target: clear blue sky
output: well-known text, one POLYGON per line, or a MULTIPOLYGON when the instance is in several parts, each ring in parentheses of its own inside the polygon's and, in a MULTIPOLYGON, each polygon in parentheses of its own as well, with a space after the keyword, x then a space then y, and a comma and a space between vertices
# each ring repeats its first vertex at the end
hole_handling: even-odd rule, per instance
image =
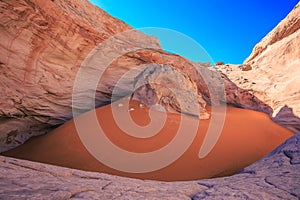
MULTIPOLYGON (((226 63, 242 63, 251 52, 254 45, 258 42, 282 20, 293 8, 298 2, 298 0, 249 0, 245 1, 239 0, 188 0, 184 1, 158 0, 145 1, 137 0, 120 1, 104 0, 89 0, 94 4, 108 12, 110 14, 124 21, 135 28, 152 27, 168 28, 184 34, 190 37, 198 43, 207 51, 214 61, 223 61, 226 63)), ((180 43, 180 41, 170 42, 167 37, 157 35, 159 38, 164 49, 184 56, 192 60, 205 62, 207 60, 202 60, 201 55, 197 55, 193 48, 180 48, 185 45, 180 43)))

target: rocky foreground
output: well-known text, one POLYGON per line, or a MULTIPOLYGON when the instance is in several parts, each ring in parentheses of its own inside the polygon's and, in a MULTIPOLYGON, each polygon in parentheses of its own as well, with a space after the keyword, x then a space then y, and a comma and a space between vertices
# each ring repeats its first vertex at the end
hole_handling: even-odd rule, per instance
POLYGON ((278 199, 300 199, 300 133, 298 133, 276 149, 265 158, 246 168, 238 174, 228 177, 207 180, 183 182, 169 182, 147 181, 119 177, 106 174, 81 171, 77 170, 21 160, 0 156, 0 199, 103 199, 195 199, 278 199))

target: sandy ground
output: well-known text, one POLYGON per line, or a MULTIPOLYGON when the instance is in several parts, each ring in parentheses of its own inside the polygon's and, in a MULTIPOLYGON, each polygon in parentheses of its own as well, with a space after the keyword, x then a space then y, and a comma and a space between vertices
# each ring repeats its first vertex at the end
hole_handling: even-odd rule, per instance
MULTIPOLYGON (((91 155, 82 143, 78 135, 75 127, 74 120, 69 121, 49 134, 33 138, 28 141, 23 145, 4 153, 4 155, 68 167, 90 171, 95 171, 124 176, 145 179, 152 179, 168 181, 191 180, 209 178, 230 175, 238 172, 248 165, 263 157, 287 139, 293 135, 293 133, 271 121, 267 115, 257 112, 249 110, 227 107, 225 123, 218 141, 212 150, 206 157, 199 159, 198 154, 210 122, 210 120, 200 120, 184 115, 182 119, 179 114, 169 113, 162 129, 154 136, 147 138, 137 138, 124 133, 114 121, 112 113, 112 105, 116 108, 119 116, 130 114, 135 123, 141 126, 147 126, 150 122, 149 109, 143 106, 138 102, 134 101, 130 102, 129 108, 123 104, 122 100, 112 104, 96 109, 98 121, 107 137, 116 145, 130 152, 143 153, 158 150, 173 140, 179 128, 180 120, 188 121, 183 128, 187 134, 191 131, 191 127, 189 123, 199 124, 195 138, 192 144, 182 156, 170 165, 154 172, 142 173, 126 173, 111 168, 101 163, 91 155), (134 109, 129 111, 130 107, 134 109)), ((84 123, 88 132, 92 126, 87 119, 93 114, 89 112, 78 117, 77 120, 84 123)), ((163 114, 157 111, 153 111, 153 117, 159 120, 163 114)), ((126 128, 130 130, 130 124, 126 128)))

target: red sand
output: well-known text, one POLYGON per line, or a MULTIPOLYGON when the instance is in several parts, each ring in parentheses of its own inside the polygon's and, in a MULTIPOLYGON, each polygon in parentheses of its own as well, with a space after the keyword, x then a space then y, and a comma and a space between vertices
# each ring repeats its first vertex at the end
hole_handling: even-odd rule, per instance
MULTIPOLYGON (((80 140, 72 120, 66 123, 49 134, 33 138, 24 144, 3 154, 8 156, 57 165, 90 171, 95 171, 124 176, 145 179, 152 179, 170 181, 187 180, 191 180, 231 175, 238 172, 245 167, 263 157, 270 152, 280 144, 293 135, 293 133, 271 121, 266 114, 261 113, 249 110, 227 107, 225 123, 220 137, 217 143, 211 152, 203 159, 198 159, 198 154, 207 129, 211 120, 200 120, 197 134, 192 144, 184 154, 180 158, 170 165, 157 171, 145 173, 126 173, 115 170, 108 167, 96 160, 86 149, 80 140)), ((112 142, 122 148, 134 152, 147 152, 159 149, 171 141, 175 135, 180 122, 180 115, 168 113, 164 128, 156 135, 145 139, 135 138, 126 134, 121 130, 117 126, 113 119, 111 111, 111 104, 103 107, 96 109, 97 116, 104 131, 112 142)), ((138 102, 132 101, 130 107, 136 109, 130 112, 132 117, 137 124, 144 126, 151 122, 148 114, 149 108, 140 108, 138 102)), ((119 113, 128 112, 128 108, 124 107, 120 108, 119 113)), ((195 118, 183 116, 193 122, 195 122, 195 118)), ((90 114, 88 113, 78 118, 80 120, 90 114)), ((190 126, 185 127, 187 133, 189 132, 190 126)), ((158 111, 155 115, 162 115, 158 111)), ((121 103, 116 101, 115 105, 121 103)), ((89 123, 85 125, 89 128, 89 123)))

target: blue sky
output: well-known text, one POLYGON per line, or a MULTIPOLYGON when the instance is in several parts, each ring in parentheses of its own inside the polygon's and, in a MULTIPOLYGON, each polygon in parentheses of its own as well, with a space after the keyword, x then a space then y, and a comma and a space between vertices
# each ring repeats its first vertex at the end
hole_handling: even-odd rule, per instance
MULTIPOLYGON (((89 0, 94 4, 103 9, 113 16, 119 18, 135 28, 154 27, 171 29, 189 37, 190 40, 194 40, 204 48, 214 61, 222 61, 226 63, 242 63, 251 52, 254 45, 258 42, 282 20, 293 8, 298 2, 298 0, 250 0, 246 1, 238 0, 188 0, 184 1, 156 0, 147 1, 135 0, 122 1, 102 0, 89 0)), ((164 49, 184 56, 194 61, 199 61, 204 62, 209 61, 196 49, 192 45, 180 39, 166 33, 162 34, 156 31, 146 31, 146 33, 158 36, 164 49)))

